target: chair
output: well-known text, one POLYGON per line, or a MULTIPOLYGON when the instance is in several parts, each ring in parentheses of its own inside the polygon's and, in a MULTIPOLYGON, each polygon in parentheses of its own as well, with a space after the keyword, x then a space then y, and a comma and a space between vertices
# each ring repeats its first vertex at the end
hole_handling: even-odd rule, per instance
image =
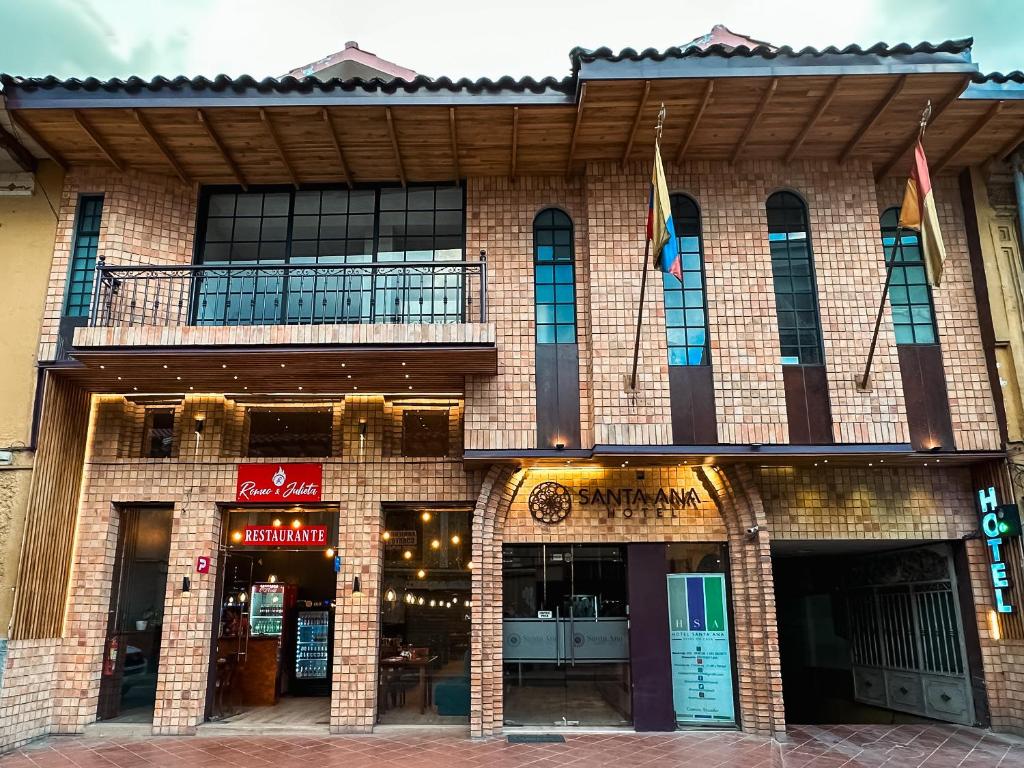
POLYGON ((438 715, 447 716, 468 716, 470 712, 470 673, 471 659, 468 649, 464 655, 463 673, 459 676, 440 680, 434 685, 434 702, 438 715))
POLYGON ((238 668, 238 657, 236 653, 231 653, 222 659, 218 659, 217 672, 215 683, 215 705, 217 713, 220 718, 225 718, 225 704, 233 689, 233 680, 238 668))

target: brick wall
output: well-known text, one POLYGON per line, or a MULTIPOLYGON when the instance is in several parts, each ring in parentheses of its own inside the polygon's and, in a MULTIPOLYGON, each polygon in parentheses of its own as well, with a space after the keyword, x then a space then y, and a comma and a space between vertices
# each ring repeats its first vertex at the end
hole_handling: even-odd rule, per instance
MULTIPOLYGON (((948 392, 950 412, 956 448, 960 450, 997 450, 1001 444, 980 330, 968 252, 962 205, 957 179, 949 176, 936 179, 933 185, 937 210, 947 255, 940 286, 932 291, 948 392)), ((879 185, 877 193, 879 213, 901 203, 905 180, 894 176, 879 185)))
POLYGON ((32 640, 14 640, 9 643, 5 667, 0 685, 0 753, 50 732, 53 715, 52 695, 56 682, 57 661, 61 643, 59 638, 32 640))
MULTIPOLYGON (((701 208, 712 362, 720 442, 788 443, 788 430, 764 203, 771 192, 789 188, 807 201, 836 442, 896 443, 910 441, 891 321, 883 322, 868 392, 858 390, 855 383, 865 361, 884 276, 875 185, 868 165, 852 163, 839 175, 825 162, 720 164, 696 161, 666 167, 670 189, 691 195, 701 208)), ((578 274, 584 431, 598 443, 668 444, 672 442, 662 280, 657 271, 649 274, 637 393, 625 392, 624 381, 630 371, 643 248, 643 219, 649 170, 643 165, 592 164, 576 181, 523 179, 513 185, 502 179, 470 179, 467 241, 470 253, 478 247, 488 249, 490 318, 497 325, 499 376, 468 383, 467 447, 474 448, 535 447, 535 382, 533 372, 532 216, 549 204, 568 210, 575 221, 578 274), (494 429, 495 413, 500 413, 500 428, 494 429)), ((987 428, 991 415, 970 436, 971 445, 997 446, 987 428)), ((953 248, 950 255, 952 273, 968 274, 966 251, 953 248)), ((981 400, 970 399, 972 408, 992 408, 981 400)), ((965 310, 958 322, 975 322, 965 310)), ((951 219, 949 228, 963 225, 951 219)))
POLYGON ((66 174, 59 208, 53 260, 50 275, 50 288, 45 305, 39 353, 39 360, 53 360, 56 354, 58 330, 73 240, 78 197, 83 194, 104 194, 104 202, 100 232, 99 251, 109 265, 158 264, 188 264, 192 262, 196 209, 196 197, 192 189, 169 177, 129 172, 125 174, 107 168, 81 168, 66 174))

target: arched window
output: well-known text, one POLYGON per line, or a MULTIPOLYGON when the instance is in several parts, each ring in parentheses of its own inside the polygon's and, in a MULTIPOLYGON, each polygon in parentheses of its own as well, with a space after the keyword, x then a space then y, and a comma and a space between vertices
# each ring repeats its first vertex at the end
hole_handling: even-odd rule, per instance
POLYGON ((702 250, 700 212, 695 200, 683 194, 674 194, 670 198, 682 268, 682 281, 668 273, 663 273, 663 281, 669 366, 696 366, 710 363, 705 291, 705 280, 702 250))
POLYGON ((557 209, 544 209, 534 219, 534 257, 535 279, 536 338, 537 344, 567 343, 576 344, 576 317, 575 274, 573 248, 573 229, 571 220, 565 213, 557 209))
POLYGON ((898 227, 899 209, 894 207, 885 211, 881 218, 881 231, 885 260, 894 259, 889 290, 889 299, 891 307, 897 344, 934 344, 937 340, 932 293, 927 280, 919 234, 912 230, 902 229, 899 244, 894 244, 898 227))
POLYGON ((823 352, 807 211, 805 204, 796 194, 784 191, 771 194, 766 203, 766 209, 781 350, 782 365, 823 365, 823 352))

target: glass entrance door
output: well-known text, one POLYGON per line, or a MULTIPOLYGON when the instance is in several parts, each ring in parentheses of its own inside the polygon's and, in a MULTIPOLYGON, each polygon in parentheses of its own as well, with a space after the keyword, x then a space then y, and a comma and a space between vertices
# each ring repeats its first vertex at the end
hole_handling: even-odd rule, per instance
POLYGON ((504 717, 506 725, 627 726, 632 723, 629 652, 626 548, 622 545, 550 544, 542 545, 506 545, 503 550, 504 717))

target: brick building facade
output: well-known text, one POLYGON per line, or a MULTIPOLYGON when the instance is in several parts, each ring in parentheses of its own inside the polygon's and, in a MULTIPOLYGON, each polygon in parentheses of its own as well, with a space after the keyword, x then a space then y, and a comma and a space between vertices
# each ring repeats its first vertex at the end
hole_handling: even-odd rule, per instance
MULTIPOLYGON (((126 674, 109 615, 121 604, 127 530, 142 509, 170 510, 154 675, 153 733, 191 733, 217 717, 234 514, 278 514, 237 496, 240 464, 316 463, 322 482, 315 510, 327 514, 331 557, 336 549, 325 725, 333 732, 366 732, 385 723, 415 682, 392 698, 385 646, 396 627, 385 616, 402 593, 413 605, 417 581, 397 577, 388 515, 465 514, 472 525, 469 562, 454 560, 466 585, 465 687, 457 653, 438 661, 421 711, 467 723, 477 738, 524 726, 521 703, 553 683, 571 691, 560 721, 592 725, 579 713, 596 702, 641 731, 699 725, 701 716, 753 733, 781 735, 821 694, 800 683, 810 668, 792 667, 806 647, 823 658, 818 673, 851 688, 839 716, 870 708, 1021 731, 1021 614, 995 612, 988 550, 978 535, 977 492, 996 487, 1001 502, 1017 495, 1006 470, 1001 394, 988 369, 990 355, 962 177, 946 173, 935 180, 947 256, 942 286, 927 294, 938 343, 926 345, 943 381, 948 437, 940 427, 920 426, 920 403, 942 387, 922 391, 909 374, 893 311, 885 310, 868 388, 858 386, 887 269, 881 215, 900 201, 902 179, 880 172, 916 101, 848 136, 834 125, 889 90, 898 73, 875 71, 831 125, 794 158, 834 93, 810 122, 782 118, 821 103, 809 96, 786 96, 787 77, 754 72, 736 78, 751 92, 740 113, 751 117, 723 151, 713 124, 699 131, 711 88, 733 77, 681 70, 738 56, 755 67, 779 55, 766 49, 669 54, 654 84, 681 104, 678 123, 664 136, 668 185, 698 209, 703 358, 716 438, 686 441, 680 437, 676 311, 657 271, 648 277, 636 388, 629 388, 652 142, 639 140, 652 80, 637 108, 609 89, 644 83, 627 69, 645 56, 574 53, 580 88, 548 83, 498 87, 509 103, 484 112, 485 87, 459 88, 449 109, 385 101, 391 142, 343 132, 301 149, 284 124, 303 116, 259 110, 258 123, 272 127, 247 150, 211 103, 193 124, 162 125, 164 157, 190 185, 147 166, 161 161, 142 153, 127 168, 104 167, 65 140, 57 101, 33 104, 60 87, 7 82, 26 123, 70 165, 62 196, 39 358, 46 372, 37 463, 14 626, 0 697, 0 747, 49 733, 77 733, 104 716, 110 679, 126 674), (804 206, 803 243, 822 356, 816 386, 780 341, 777 257, 767 200, 780 191, 804 206), (668 627, 673 578, 725 586, 716 708, 690 699, 705 699, 679 656, 688 632, 668 627), (287 224, 287 256, 211 258, 218 195, 231 197, 235 231, 258 220, 258 233, 287 224), (857 648, 858 637, 883 647, 898 631, 857 623, 857 600, 899 600, 920 646, 912 663, 874 663, 857 648), (301 216, 316 216, 319 231, 373 217, 372 252, 359 259, 297 259, 301 216), (277 454, 254 450, 261 413, 324 413, 322 451, 277 454), (546 267, 538 217, 547 210, 568 218, 568 234, 554 243, 572 267, 563 320, 545 320, 548 285, 539 276, 546 267), (84 237, 96 237, 90 313, 68 316, 69 283, 84 237), (575 689, 576 652, 598 640, 570 622, 608 620, 608 649, 580 669, 609 668, 575 689), (406 245, 383 246, 387 195, 402 195, 406 245), (524 655, 521 626, 554 631, 556 656, 524 655), (372 201, 371 211, 302 213, 312 198, 372 201), (550 366, 541 325, 572 327, 550 366), (102 214, 95 234, 83 229, 83 200, 102 198, 102 214), (799 439, 823 397, 825 440, 799 439), (179 144, 201 125, 214 148, 190 155, 179 144), (590 559, 609 570, 584 589, 572 574, 590 559), (430 247, 413 244, 412 220, 431 211, 430 247), (566 133, 566 155, 550 156, 538 135, 566 133), (487 147, 508 117, 511 158, 487 147), (461 216, 456 247, 442 245, 441 223, 461 216), (584 99, 611 122, 585 130, 584 99), (323 149, 344 175, 325 173, 310 158, 323 149), (569 590, 564 603, 531 602, 550 587, 569 590), (435 156, 451 142, 455 183, 435 156), (385 145, 398 175, 372 165, 385 145), (891 698, 897 685, 918 685, 921 695, 891 698), (629 132, 624 157, 609 125, 629 132), (776 129, 764 107, 778 89, 776 129), (167 432, 157 435, 153 413, 165 414, 167 432), (426 193, 433 203, 415 210, 411 199, 426 193)), ((973 70, 962 42, 881 55, 909 77, 925 57, 934 80, 912 80, 917 93, 937 98, 973 70)), ((1020 538, 1005 540, 1011 585, 1006 598, 1020 604, 1020 538)), ((116 115, 98 100, 90 117, 114 141, 116 115)), ((827 54, 856 81, 859 53, 827 54)), ((333 123, 315 99, 317 125, 333 123)))

